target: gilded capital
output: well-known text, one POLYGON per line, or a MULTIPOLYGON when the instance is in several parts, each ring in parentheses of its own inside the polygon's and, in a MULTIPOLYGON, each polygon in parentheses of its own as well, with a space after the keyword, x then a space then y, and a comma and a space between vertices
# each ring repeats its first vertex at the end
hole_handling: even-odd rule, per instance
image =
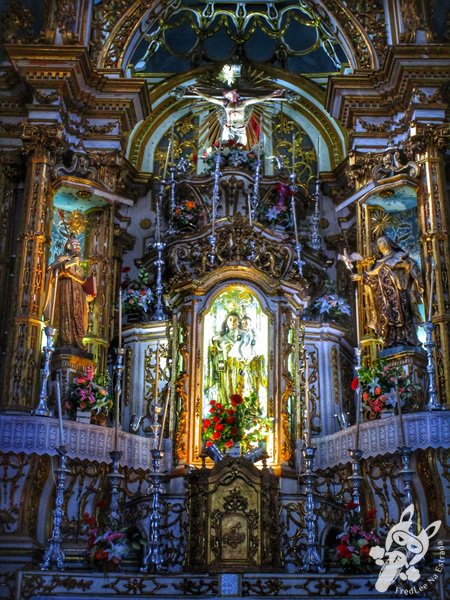
POLYGON ((55 153, 63 150, 67 143, 64 136, 64 131, 62 126, 57 124, 47 125, 25 123, 21 133, 21 137, 23 144, 22 150, 24 154, 34 154, 36 158, 45 158, 47 153, 51 152, 55 153))

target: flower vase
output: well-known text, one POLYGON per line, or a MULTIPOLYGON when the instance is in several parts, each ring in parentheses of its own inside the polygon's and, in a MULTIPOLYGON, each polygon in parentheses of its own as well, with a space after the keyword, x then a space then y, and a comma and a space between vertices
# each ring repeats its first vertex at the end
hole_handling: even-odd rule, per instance
POLYGON ((90 424, 91 418, 91 411, 88 411, 77 409, 76 414, 76 421, 80 423, 86 424, 90 424))
POLYGON ((227 447, 226 454, 229 456, 233 458, 237 458, 241 456, 241 447, 240 443, 237 443, 232 446, 228 448, 227 447))

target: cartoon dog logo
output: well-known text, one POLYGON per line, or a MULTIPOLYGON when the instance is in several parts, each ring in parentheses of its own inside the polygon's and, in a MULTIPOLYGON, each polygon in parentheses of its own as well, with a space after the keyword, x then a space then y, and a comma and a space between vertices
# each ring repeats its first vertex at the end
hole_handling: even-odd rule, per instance
POLYGON ((377 546, 372 547, 369 555, 374 559, 377 565, 382 566, 375 587, 378 592, 385 592, 398 578, 415 582, 420 578, 420 571, 414 566, 422 560, 429 548, 429 541, 439 530, 442 521, 436 521, 418 533, 413 533, 413 523, 414 507, 412 503, 401 514, 400 522, 392 527, 388 533, 384 548, 377 546))

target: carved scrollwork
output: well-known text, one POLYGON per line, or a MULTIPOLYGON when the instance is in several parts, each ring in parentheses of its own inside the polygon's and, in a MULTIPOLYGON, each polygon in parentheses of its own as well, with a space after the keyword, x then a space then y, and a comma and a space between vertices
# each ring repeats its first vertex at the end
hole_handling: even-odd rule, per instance
POLYGON ((125 181, 127 173, 126 161, 122 152, 99 152, 95 153, 87 152, 81 141, 75 149, 70 152, 65 161, 62 160, 56 164, 53 170, 54 177, 69 175, 92 179, 100 184, 107 189, 113 192, 123 192, 125 189, 125 181), (69 164, 67 164, 67 158, 69 159, 69 164))
MULTIPOLYGON (((377 181, 400 174, 404 174, 415 179, 419 176, 419 165, 411 160, 407 162, 403 162, 400 149, 395 146, 388 146, 383 153, 359 153, 353 152, 349 153, 349 163, 344 172, 350 187, 358 189, 367 184, 370 179, 377 181)), ((409 159, 408 152, 405 153, 409 159)))
MULTIPOLYGON (((381 164, 378 165, 373 168, 372 173, 373 179, 377 181, 403 173, 413 178, 417 178, 419 174, 419 165, 411 160, 404 164, 401 159, 400 150, 396 147, 391 147, 387 148, 381 157, 381 164)), ((378 156, 376 160, 380 160, 378 156)))
POLYGON ((217 241, 216 259, 213 266, 208 259, 210 244, 205 233, 188 238, 169 247, 169 264, 172 276, 171 284, 175 285, 187 281, 191 281, 193 277, 201 277, 216 268, 229 264, 248 263, 257 269, 276 279, 290 278, 295 258, 293 249, 289 244, 281 242, 268 232, 251 227, 248 222, 238 213, 233 218, 231 222, 216 229, 217 241))

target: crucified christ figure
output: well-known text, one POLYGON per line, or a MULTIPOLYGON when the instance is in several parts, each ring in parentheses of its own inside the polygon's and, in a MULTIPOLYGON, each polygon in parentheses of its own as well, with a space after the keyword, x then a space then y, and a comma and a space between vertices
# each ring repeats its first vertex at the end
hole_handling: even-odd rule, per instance
POLYGON ((225 111, 226 119, 223 127, 222 136, 222 140, 226 141, 231 139, 245 146, 247 143, 247 138, 246 129, 251 115, 246 110, 249 106, 259 104, 272 99, 284 96, 284 90, 277 90, 265 96, 254 98, 241 98, 236 90, 224 91, 222 99, 211 96, 202 92, 195 87, 189 87, 188 91, 219 107, 225 111))

